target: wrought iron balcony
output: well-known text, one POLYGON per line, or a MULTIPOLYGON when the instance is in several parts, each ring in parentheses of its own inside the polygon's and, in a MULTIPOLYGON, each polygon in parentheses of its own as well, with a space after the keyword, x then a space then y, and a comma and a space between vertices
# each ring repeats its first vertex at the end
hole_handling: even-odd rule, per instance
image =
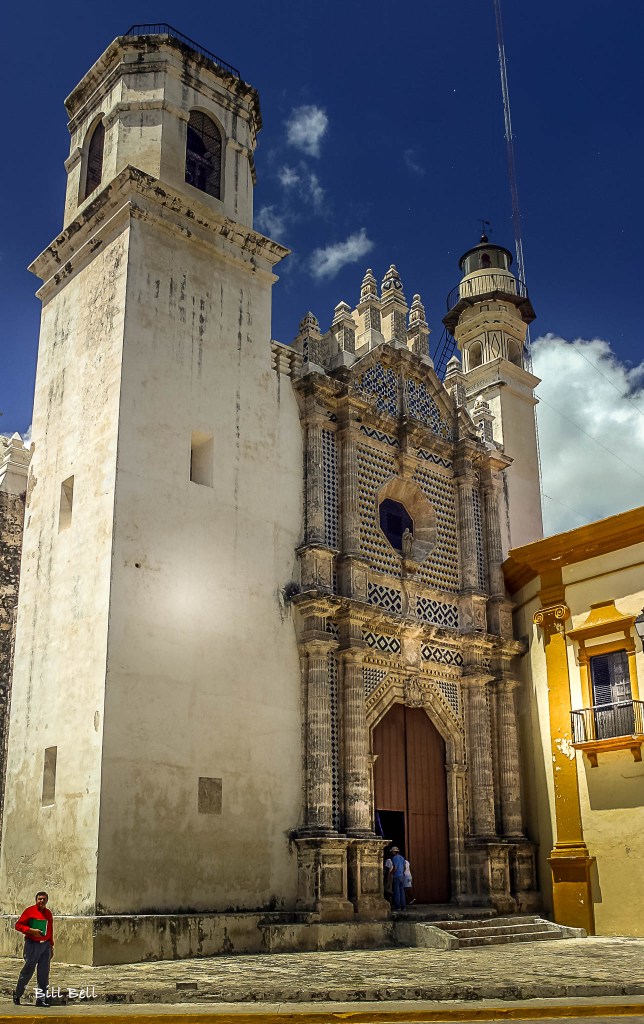
POLYGON ((484 298, 495 300, 510 300, 518 309, 525 323, 531 323, 536 316, 529 297, 526 284, 506 272, 496 271, 465 278, 448 294, 446 302, 447 306, 447 314, 442 321, 452 334, 463 309, 484 298))
POLYGON ((166 23, 150 23, 132 25, 124 35, 128 37, 133 37, 149 35, 166 35, 177 40, 195 52, 200 54, 237 79, 241 78, 239 70, 229 64, 185 35, 166 23))
POLYGON ((603 751, 621 749, 630 749, 635 760, 641 761, 641 748, 644 741, 644 700, 625 700, 607 704, 597 705, 571 712, 573 745, 587 753, 593 767, 597 765, 597 754, 603 751))

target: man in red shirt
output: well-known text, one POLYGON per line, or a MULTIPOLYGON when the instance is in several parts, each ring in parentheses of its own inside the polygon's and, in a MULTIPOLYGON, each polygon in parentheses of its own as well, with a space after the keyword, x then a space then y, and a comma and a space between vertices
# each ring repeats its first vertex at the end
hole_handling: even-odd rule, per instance
MULTIPOLYGON (((48 990, 50 961, 53 956, 53 918, 51 912, 47 909, 48 893, 41 891, 36 894, 36 903, 24 910, 14 927, 25 935, 24 954, 25 964, 20 973, 13 995, 13 1003, 18 1005, 28 983, 36 969, 38 987, 43 993, 48 990)), ((50 1006, 45 997, 36 999, 36 1006, 50 1006)))

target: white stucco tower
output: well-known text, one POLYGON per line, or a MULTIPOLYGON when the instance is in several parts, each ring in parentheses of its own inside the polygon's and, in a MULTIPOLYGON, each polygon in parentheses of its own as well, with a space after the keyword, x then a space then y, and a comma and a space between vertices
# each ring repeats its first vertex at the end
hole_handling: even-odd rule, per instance
POLYGON ((514 461, 504 474, 505 490, 503 497, 502 538, 504 558, 510 548, 539 539, 543 534, 535 412, 536 400, 534 390, 540 381, 524 365, 525 342, 528 325, 534 320, 535 314, 524 282, 518 280, 511 272, 512 256, 508 250, 489 241, 483 234, 480 242, 461 257, 459 264, 463 277, 448 298, 448 313, 443 322, 456 341, 462 358, 462 365, 455 358, 448 364, 445 382, 471 414, 485 439, 503 445, 504 453, 514 461))
POLYGON ((272 269, 288 251, 252 230, 253 152, 261 123, 256 91, 221 61, 161 27, 115 39, 66 101, 71 137, 64 230, 30 268, 41 278, 42 321, 33 424, 34 455, 31 464, 16 645, 0 889, 5 913, 31 903, 35 889, 48 888, 54 913, 67 919, 66 957, 80 963, 118 959, 118 921, 101 951, 96 921, 109 915, 250 910, 295 904, 298 869, 286 835, 301 814, 300 675, 295 633, 279 599, 293 572, 301 530, 301 435, 295 397, 271 368, 270 328, 272 269))

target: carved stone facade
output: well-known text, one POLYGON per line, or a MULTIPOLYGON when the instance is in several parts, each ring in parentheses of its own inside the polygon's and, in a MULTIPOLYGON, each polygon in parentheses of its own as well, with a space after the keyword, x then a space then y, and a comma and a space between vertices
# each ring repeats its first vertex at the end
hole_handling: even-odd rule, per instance
POLYGON ((365 275, 359 305, 352 314, 346 302, 337 306, 329 334, 323 336, 311 313, 302 322, 295 346, 304 359, 294 378, 304 437, 305 538, 300 550, 301 592, 294 598, 301 662, 306 741, 306 815, 300 830, 300 905, 330 918, 342 914, 347 901, 378 914, 382 858, 374 819, 373 730, 395 702, 424 710, 446 743, 451 895, 456 902, 488 904, 509 912, 535 903, 534 850, 524 835, 521 807, 520 771, 512 659, 524 649, 512 636, 511 607, 504 594, 500 518, 503 506, 503 474, 510 461, 491 439, 489 409, 480 402, 476 423, 437 378, 428 351, 424 308, 416 295, 409 324, 401 281, 394 266, 385 276, 379 300, 371 270, 365 275), (380 510, 387 499, 404 508, 414 526, 397 548, 381 527, 380 510), (372 895, 359 885, 356 859, 379 873, 372 895))

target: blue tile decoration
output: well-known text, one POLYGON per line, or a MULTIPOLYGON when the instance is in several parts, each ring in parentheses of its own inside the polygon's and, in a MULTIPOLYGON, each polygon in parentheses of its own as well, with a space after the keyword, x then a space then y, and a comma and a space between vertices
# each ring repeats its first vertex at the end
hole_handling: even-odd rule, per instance
POLYGON ((449 628, 458 628, 458 606, 443 602, 430 598, 419 596, 416 602, 416 609, 417 617, 429 623, 449 628))
POLYGON ((438 470, 434 470, 428 465, 418 468, 414 474, 414 479, 419 485, 435 509, 437 518, 437 543, 429 558, 420 566, 420 576, 427 585, 439 590, 456 593, 459 588, 459 562, 454 487, 452 478, 438 470))
POLYGON ((355 382, 355 387, 357 391, 375 398, 376 407, 379 412, 386 413, 394 417, 398 417, 399 407, 399 377, 392 369, 385 367, 382 363, 378 362, 366 370, 355 382))
POLYGON ((358 482, 360 514, 360 548, 366 559, 373 568, 396 576, 400 576, 400 560, 380 530, 377 518, 378 513, 376 504, 377 494, 383 484, 396 474, 396 465, 394 457, 372 446, 365 444, 357 444, 358 482))
POLYGON ((382 653, 393 654, 400 654, 401 648, 400 640, 396 637, 388 636, 363 629, 363 639, 369 647, 382 653))
POLYGON ((396 438, 384 432, 364 426, 364 424, 360 426, 360 432, 364 434, 368 437, 397 448, 399 447, 399 442, 396 438))
POLYGON ((436 435, 452 441, 452 429, 450 425, 441 415, 439 408, 431 393, 423 381, 412 378, 406 378, 405 382, 406 396, 406 406, 408 415, 428 426, 436 435))
POLYGON ((401 592, 392 588, 380 585, 368 581, 367 599, 370 604, 376 605, 388 611, 399 614, 402 613, 402 596, 401 592))
POLYGON ((428 461, 441 466, 452 471, 453 465, 451 460, 446 459, 426 450, 419 448, 417 452, 418 457, 423 460, 428 461))
POLYGON ((324 511, 325 541, 326 545, 332 548, 338 548, 338 488, 336 438, 334 431, 322 430, 322 443, 324 490, 324 511))
POLYGON ((488 588, 487 571, 482 523, 481 506, 478 488, 473 488, 472 493, 475 530, 477 549, 477 558, 478 580, 479 588, 486 593, 488 588))
POLYGON ((438 689, 441 695, 458 720, 462 717, 462 708, 460 696, 460 685, 455 681, 440 680, 434 682, 435 687, 438 689))
POLYGON ((421 645, 421 656, 424 661, 431 661, 438 664, 461 667, 463 666, 463 658, 462 654, 449 648, 441 647, 437 647, 426 643, 421 645))

